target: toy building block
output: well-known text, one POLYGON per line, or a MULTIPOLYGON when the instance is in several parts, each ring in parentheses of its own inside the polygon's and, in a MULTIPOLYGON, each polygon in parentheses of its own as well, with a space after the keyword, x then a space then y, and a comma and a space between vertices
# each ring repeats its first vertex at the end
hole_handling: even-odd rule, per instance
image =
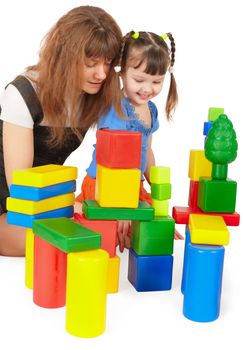
POLYGON ((198 190, 199 182, 197 181, 190 180, 190 185, 189 192, 188 203, 189 207, 193 209, 198 207, 197 203, 198 201, 198 190))
POLYGON ((153 199, 160 200, 167 200, 171 198, 171 188, 172 188, 170 183, 166 183, 160 184, 151 183, 151 196, 153 199))
POLYGON ((176 225, 177 224, 183 224, 188 225, 189 221, 189 218, 190 214, 211 215, 222 216, 227 226, 239 226, 240 220, 240 215, 236 212, 231 214, 227 213, 206 213, 199 209, 200 208, 194 209, 188 207, 176 206, 172 208, 172 216, 175 220, 176 225))
POLYGON ((36 305, 46 308, 57 308, 65 306, 66 294, 66 280, 67 258, 67 254, 63 252, 48 242, 39 237, 35 235, 34 238, 34 267, 33 300, 36 305))
POLYGON ((211 176, 212 168, 212 163, 208 161, 206 157, 205 158, 204 150, 192 150, 190 151, 189 164, 189 171, 188 175, 191 180, 198 181, 201 176, 207 176, 205 177, 211 176))
POLYGON ((210 178, 202 177, 199 182, 198 195, 198 207, 205 212, 230 213, 234 213, 236 204, 237 183, 229 179, 225 180, 213 180, 210 178))
POLYGON ((60 183, 53 185, 40 188, 37 187, 25 186, 11 184, 10 187, 10 197, 15 198, 35 201, 39 201, 45 199, 63 194, 74 192, 76 191, 76 181, 68 181, 66 182, 60 183))
POLYGON ((34 255, 34 235, 32 229, 26 229, 26 235, 25 254, 25 284, 27 288, 33 289, 33 275, 34 255))
POLYGON ((99 249, 68 254, 67 271, 67 283, 66 306, 66 330, 71 334, 78 337, 88 338, 97 336, 104 332, 106 324, 106 307, 108 263, 109 255, 103 250, 99 249))
POLYGON ((206 136, 207 136, 209 131, 211 128, 213 124, 213 122, 209 121, 208 122, 204 122, 203 135, 206 136))
POLYGON ((143 256, 139 256, 130 248, 129 254, 128 279, 130 282, 138 292, 149 291, 170 290, 172 283, 172 278, 173 256, 171 255, 143 256))
POLYGON ((9 224, 26 227, 27 228, 32 228, 34 219, 35 220, 52 218, 65 217, 69 218, 73 217, 74 212, 74 208, 73 206, 69 206, 67 207, 61 208, 54 210, 49 211, 38 214, 33 215, 23 214, 16 212, 7 211, 7 221, 9 224))
POLYGON ((144 220, 142 221, 152 220, 154 217, 154 209, 146 202, 139 202, 138 208, 133 209, 131 208, 106 208, 100 207, 96 201, 92 200, 84 200, 82 207, 83 212, 88 219, 103 220, 101 219, 108 220, 144 220))
POLYGON ((7 200, 7 210, 24 214, 33 215, 65 207, 74 205, 75 198, 74 193, 70 193, 66 194, 50 198, 39 201, 38 202, 34 201, 19 199, 8 197, 7 200))
POLYGON ((141 171, 137 169, 111 169, 97 164, 96 183, 96 189, 95 198, 99 205, 103 207, 136 208, 138 207, 140 187, 141 175, 141 171))
POLYGON ((219 115, 224 114, 224 108, 212 107, 210 107, 208 111, 208 121, 214 122, 219 116, 219 115))
POLYGON ((220 302, 222 283, 223 270, 224 254, 225 250, 223 246, 197 245, 190 243, 190 239, 188 238, 186 252, 187 256, 185 261, 187 265, 183 267, 184 273, 184 292, 183 313, 185 317, 193 321, 200 322, 210 322, 215 320, 218 318, 220 309, 220 302))
POLYGON ((175 223, 173 219, 169 216, 165 217, 156 217, 151 221, 133 221, 131 228, 131 246, 137 255, 173 255, 174 233, 175 223))
POLYGON ((75 213, 74 216, 74 221, 92 230, 101 234, 101 248, 109 253, 110 257, 115 257, 116 253, 117 228, 118 224, 116 220, 91 220, 86 218, 84 214, 75 213))
POLYGON ((169 167, 159 166, 151 166, 150 169, 150 182, 154 184, 166 184, 170 183, 170 169, 169 167))
POLYGON ((35 187, 41 187, 50 186, 59 183, 75 180, 77 177, 77 167, 65 166, 61 165, 49 164, 50 165, 39 166, 25 169, 21 170, 15 170, 13 173, 13 179, 12 183, 16 185, 28 186, 35 187))
POLYGON ((138 132, 133 132, 125 130, 115 130, 103 129, 97 131, 96 156, 97 164, 110 168, 124 169, 139 168, 141 160, 142 134, 138 132))
POLYGON ((163 201, 157 200, 152 198, 152 205, 155 211, 154 214, 156 216, 168 216, 169 210, 169 201, 167 200, 161 200, 163 201))
POLYGON ((187 262, 188 256, 188 244, 191 243, 190 236, 190 231, 188 226, 187 224, 185 232, 184 249, 183 266, 182 274, 181 285, 181 291, 183 295, 185 290, 186 276, 187 272, 187 268, 188 260, 187 262))
POLYGON ((120 257, 118 256, 113 256, 115 257, 110 257, 108 260, 108 269, 107 288, 107 293, 117 293, 118 291, 119 281, 120 263, 120 257))
POLYGON ((48 242, 64 252, 68 253, 71 252, 77 252, 83 250, 90 250, 100 248, 101 242, 101 235, 88 228, 81 225, 67 218, 56 218, 52 219, 35 220, 33 224, 33 230, 35 234, 48 242))
POLYGON ((225 223, 221 216, 206 215, 194 214, 190 214, 189 222, 189 226, 191 237, 191 242, 197 244, 220 245, 228 245, 229 241, 229 232, 225 223))

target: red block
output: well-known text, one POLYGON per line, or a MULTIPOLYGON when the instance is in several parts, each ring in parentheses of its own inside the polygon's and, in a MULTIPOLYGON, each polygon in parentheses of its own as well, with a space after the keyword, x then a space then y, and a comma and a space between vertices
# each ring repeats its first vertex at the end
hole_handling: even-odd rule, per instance
POLYGON ((189 222, 189 215, 191 214, 212 215, 222 216, 227 226, 239 226, 240 220, 240 215, 236 212, 231 214, 229 213, 210 213, 201 211, 199 208, 195 209, 193 209, 188 207, 184 207, 174 206, 172 210, 172 215, 174 219, 176 224, 183 224, 187 225, 189 222))
POLYGON ((115 130, 103 129, 97 131, 96 155, 96 159, 97 163, 106 167, 113 168, 121 169, 140 168, 141 157, 142 139, 142 134, 138 132, 115 130))
POLYGON ((109 253, 110 257, 112 257, 116 255, 116 251, 117 231, 117 221, 111 220, 97 220, 87 219, 84 214, 80 215, 82 214, 75 213, 74 216, 74 221, 75 221, 80 224, 101 234, 102 238, 101 243, 101 248, 105 250, 109 253))
POLYGON ((198 193, 199 181, 190 180, 190 186, 189 191, 188 204, 190 208, 194 209, 198 208, 197 201, 198 203, 198 193))
POLYGON ((67 254, 63 252, 48 242, 39 237, 35 235, 34 240, 34 270, 33 293, 33 299, 34 303, 41 307, 48 308, 56 308, 65 306, 66 296, 66 274, 67 258, 67 254))

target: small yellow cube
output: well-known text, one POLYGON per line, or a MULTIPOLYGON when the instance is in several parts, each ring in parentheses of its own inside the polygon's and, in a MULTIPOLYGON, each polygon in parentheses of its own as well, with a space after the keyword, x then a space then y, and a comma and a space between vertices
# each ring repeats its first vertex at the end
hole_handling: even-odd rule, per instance
POLYGON ((195 181, 199 181, 199 178, 203 176, 207 177, 211 177, 212 169, 212 164, 205 156, 204 150, 191 150, 190 152, 189 167, 189 173, 188 175, 190 179, 195 181))
POLYGON ((155 210, 154 215, 157 216, 168 216, 169 210, 169 200, 160 200, 152 199, 152 206, 154 209, 155 210))

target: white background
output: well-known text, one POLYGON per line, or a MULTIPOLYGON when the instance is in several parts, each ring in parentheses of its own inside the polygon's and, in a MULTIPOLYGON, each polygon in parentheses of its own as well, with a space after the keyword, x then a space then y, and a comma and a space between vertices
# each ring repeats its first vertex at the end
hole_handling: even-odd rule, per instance
MULTIPOLYGON (((180 102, 172 123, 167 123, 163 112, 168 82, 160 96, 155 99, 160 115, 161 127, 154 137, 153 145, 157 164, 171 167, 171 180, 173 191, 171 205, 187 205, 189 179, 188 174, 188 159, 190 149, 203 149, 203 124, 207 119, 208 107, 224 107, 226 113, 233 123, 238 136, 239 150, 237 159, 229 165, 228 176, 238 182, 237 211, 241 214, 242 204, 242 186, 240 174, 242 135, 242 81, 243 77, 242 20, 242 12, 239 1, 233 0, 189 1, 191 0, 149 1, 72 1, 56 0, 48 1, 9 0, 0 2, 0 90, 27 66, 36 62, 41 39, 58 18, 74 7, 87 4, 101 6, 116 19, 124 34, 132 29, 153 31, 160 34, 169 31, 173 32, 176 43, 176 52, 175 75, 178 85, 180 102)), ((183 300, 180 289, 184 242, 175 240, 173 283, 172 290, 168 292, 137 293, 127 281, 127 252, 121 255, 120 292, 116 294, 108 296, 107 311, 107 328, 105 334, 93 339, 81 339, 73 337, 65 332, 65 308, 54 310, 40 309, 32 303, 32 292, 24 286, 24 259, 0 257, 0 340, 2 349, 13 349, 17 347, 28 349, 49 349, 53 346, 71 349, 96 349, 103 350, 133 348, 148 349, 175 348, 201 349, 225 346, 242 350, 243 278, 242 273, 243 261, 242 254, 243 240, 240 228, 230 228, 231 236, 230 244, 226 249, 220 318, 215 322, 203 324, 189 321, 182 314, 183 300)), ((66 164, 77 166, 79 170, 79 185, 90 160, 94 139, 94 131, 90 131, 79 149, 71 155, 66 164)), ((180 232, 184 234, 184 226, 177 226, 180 232)))

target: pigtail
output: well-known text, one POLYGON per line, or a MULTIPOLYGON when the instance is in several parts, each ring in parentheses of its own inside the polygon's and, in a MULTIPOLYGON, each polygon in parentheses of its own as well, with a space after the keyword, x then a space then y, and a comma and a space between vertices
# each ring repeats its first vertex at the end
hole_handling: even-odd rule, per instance
POLYGON ((166 110, 166 116, 168 120, 171 120, 176 107, 178 103, 178 99, 177 86, 176 81, 174 75, 175 52, 176 51, 174 38, 173 37, 171 33, 167 33, 167 37, 169 38, 171 46, 170 56, 171 56, 169 71, 171 77, 169 90, 167 98, 165 112, 166 110))

